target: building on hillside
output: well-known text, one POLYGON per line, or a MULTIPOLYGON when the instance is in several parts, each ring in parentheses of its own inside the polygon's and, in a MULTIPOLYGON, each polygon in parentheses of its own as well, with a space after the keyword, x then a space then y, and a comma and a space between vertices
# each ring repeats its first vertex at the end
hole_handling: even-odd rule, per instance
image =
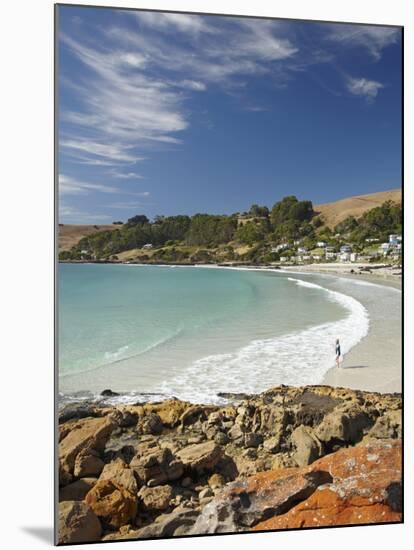
POLYGON ((382 243, 379 245, 378 252, 381 254, 385 255, 392 249, 392 245, 389 243, 382 243))
POLYGON ((152 249, 153 247, 154 246, 150 243, 146 243, 148 244, 143 245, 142 249, 149 250, 147 249, 152 249))
POLYGON ((289 248, 289 244, 287 243, 283 243, 276 245, 277 246, 271 248, 271 252, 275 253, 279 253, 281 251, 289 248))
POLYGON ((325 248, 327 245, 328 244, 324 241, 318 241, 317 243, 317 247, 321 248, 325 248))
POLYGON ((287 256, 281 256, 280 258, 280 262, 283 263, 284 263, 288 262, 290 258, 287 256))
POLYGON ((349 245, 344 245, 340 247, 340 253, 351 253, 352 251, 352 247, 349 245))
POLYGON ((297 250, 298 254, 306 254, 308 251, 309 250, 305 247, 298 247, 297 250))
POLYGON ((402 236, 400 235, 394 234, 390 234, 389 237, 389 244, 393 245, 397 245, 402 242, 402 236))
POLYGON ((350 253, 348 252, 342 252, 339 254, 339 258, 341 262, 349 262, 350 260, 350 253))
POLYGON ((350 255, 350 261, 353 262, 357 262, 359 257, 357 253, 353 252, 350 255))
POLYGON ((334 247, 326 247, 325 250, 325 258, 328 259, 336 259, 337 255, 337 254, 334 247))
POLYGON ((367 238, 366 237, 365 242, 370 243, 377 242, 380 240, 377 238, 367 238))

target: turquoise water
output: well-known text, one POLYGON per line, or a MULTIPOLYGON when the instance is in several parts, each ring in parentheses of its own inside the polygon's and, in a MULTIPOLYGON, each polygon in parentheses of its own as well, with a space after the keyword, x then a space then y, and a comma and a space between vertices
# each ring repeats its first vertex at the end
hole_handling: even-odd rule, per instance
POLYGON ((234 390, 247 384, 253 389, 267 383, 302 383, 306 378, 330 367, 332 362, 332 341, 339 330, 347 347, 354 345, 368 325, 364 309, 356 300, 284 274, 262 271, 150 266, 79 264, 59 264, 59 385, 62 392, 85 390, 96 392, 108 387, 117 391, 152 391, 190 398, 211 396, 218 391, 234 390))

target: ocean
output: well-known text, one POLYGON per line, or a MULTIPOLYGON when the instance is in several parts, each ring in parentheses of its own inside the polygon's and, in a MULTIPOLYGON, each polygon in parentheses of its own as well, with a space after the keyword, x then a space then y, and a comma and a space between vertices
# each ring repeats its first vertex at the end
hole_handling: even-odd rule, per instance
POLYGON ((345 354, 368 333, 369 321, 367 310, 358 300, 345 293, 330 289, 316 276, 310 278, 283 272, 210 268, 202 267, 119 265, 110 264, 59 264, 58 358, 59 388, 60 396, 97 394, 109 388, 122 394, 121 399, 134 402, 144 395, 155 398, 173 396, 195 402, 219 402, 218 392, 258 392, 278 384, 302 385, 319 383, 334 364, 335 341, 338 336, 345 354))

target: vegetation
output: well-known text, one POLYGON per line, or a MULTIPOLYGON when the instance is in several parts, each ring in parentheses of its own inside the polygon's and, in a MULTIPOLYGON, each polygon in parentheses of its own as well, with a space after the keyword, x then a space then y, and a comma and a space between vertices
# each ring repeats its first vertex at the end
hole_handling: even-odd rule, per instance
POLYGON ((114 230, 102 230, 83 238, 69 251, 62 251, 58 257, 61 261, 80 260, 116 260, 122 252, 141 250, 146 244, 145 253, 139 255, 138 261, 176 263, 205 263, 219 261, 235 261, 253 263, 270 263, 279 261, 281 256, 289 257, 295 255, 299 246, 305 251, 321 252, 317 242, 322 241, 337 252, 342 244, 352 244, 354 251, 367 250, 366 238, 374 238, 381 242, 387 241, 390 233, 402 233, 402 205, 388 201, 357 218, 350 216, 336 226, 332 231, 314 211, 312 201, 300 201, 294 196, 288 196, 275 203, 270 211, 267 207, 254 204, 244 214, 214 215, 199 213, 194 215, 156 216, 151 222, 144 214, 138 214, 128 219, 126 223, 115 222, 119 227, 114 230), (284 243, 285 249, 274 248, 284 243))

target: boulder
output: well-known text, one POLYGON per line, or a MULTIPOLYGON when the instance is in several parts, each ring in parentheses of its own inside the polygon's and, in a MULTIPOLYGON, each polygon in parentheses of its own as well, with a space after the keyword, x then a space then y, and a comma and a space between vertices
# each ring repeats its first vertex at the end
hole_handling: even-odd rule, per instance
POLYGON ((173 495, 172 487, 169 485, 160 485, 162 486, 150 487, 142 487, 138 494, 142 502, 145 509, 149 511, 163 511, 167 509, 170 505, 173 495))
POLYGON ((176 536, 181 536, 189 533, 195 521, 199 514, 197 510, 180 506, 176 508, 173 512, 158 517, 157 521, 139 530, 133 538, 158 538, 176 536))
POLYGON ((316 427, 314 433, 318 440, 326 444, 328 448, 337 443, 349 443, 354 444, 358 442, 362 439, 365 432, 374 423, 374 419, 369 417, 366 413, 358 408, 354 407, 348 411, 336 410, 324 417, 323 421, 316 427))
POLYGON ((214 468, 223 456, 222 448, 213 441, 206 441, 208 442, 188 446, 184 448, 177 453, 177 456, 184 466, 199 473, 206 471, 213 470, 214 468))
POLYGON ((73 474, 76 458, 80 451, 87 449, 89 452, 94 451, 102 451, 112 432, 116 425, 116 421, 109 415, 105 417, 83 419, 71 425, 70 430, 59 443, 59 461, 62 473, 73 474))
POLYGON ((74 476, 80 478, 84 477, 99 476, 99 475, 104 467, 104 463, 96 451, 90 451, 87 449, 82 449, 77 455, 75 460, 74 467, 74 476))
POLYGON ((67 485, 59 490, 59 502, 68 501, 82 501, 91 488, 94 486, 98 479, 94 477, 85 477, 67 485))
POLYGON ((244 446, 250 448, 248 447, 252 447, 256 448, 263 442, 263 438, 261 434, 253 432, 249 432, 244 434, 244 446))
POLYGON ((400 522, 402 518, 402 493, 401 476, 402 458, 400 441, 387 441, 383 440, 340 450, 322 458, 312 464, 307 470, 322 469, 331 472, 333 479, 331 483, 321 487, 282 515, 278 515, 259 523, 253 528, 257 531, 308 527, 335 526, 400 522))
POLYGON ((314 435, 312 429, 306 426, 298 426, 293 432, 291 436, 291 441, 295 449, 293 457, 298 466, 305 466, 310 464, 322 456, 323 452, 322 446, 318 439, 314 435))
POLYGON ((238 480, 226 486, 217 497, 204 507, 190 534, 206 534, 244 531, 261 521, 273 515, 279 514, 290 508, 292 504, 306 498, 312 494, 318 486, 330 482, 332 479, 329 473, 321 470, 316 470, 312 472, 298 472, 294 469, 278 471, 264 472, 242 480, 238 480))
POLYGON ((91 490, 86 494, 85 501, 93 511, 101 520, 106 527, 113 528, 118 528, 129 523, 134 520, 137 512, 137 497, 123 487, 115 485, 111 480, 99 480, 91 490))
POLYGON ((58 517, 58 536, 59 544, 69 544, 93 542, 100 540, 102 530, 101 525, 97 517, 88 505, 83 502, 75 501, 66 501, 59 504, 58 517))
POLYGON ((131 494, 135 495, 138 491, 138 484, 134 472, 125 462, 122 458, 117 458, 117 459, 105 465, 99 478, 99 481, 109 480, 119 487, 122 487, 128 490, 131 494))
POLYGON ((367 437, 372 438, 380 439, 391 438, 402 438, 402 410, 392 410, 386 412, 376 420, 376 422, 369 432, 367 437))
POLYGON ((139 434, 149 434, 156 435, 160 434, 163 428, 162 422, 158 414, 151 412, 138 421, 137 426, 137 430, 139 434))
POLYGON ((131 461, 130 466, 142 483, 146 483, 150 486, 155 486, 178 479, 183 475, 184 470, 182 462, 175 457, 169 448, 160 449, 159 448, 144 456, 136 455, 131 461))
POLYGON ((119 396, 120 394, 111 390, 112 389, 106 389, 102 391, 100 395, 106 397, 110 397, 119 396))

